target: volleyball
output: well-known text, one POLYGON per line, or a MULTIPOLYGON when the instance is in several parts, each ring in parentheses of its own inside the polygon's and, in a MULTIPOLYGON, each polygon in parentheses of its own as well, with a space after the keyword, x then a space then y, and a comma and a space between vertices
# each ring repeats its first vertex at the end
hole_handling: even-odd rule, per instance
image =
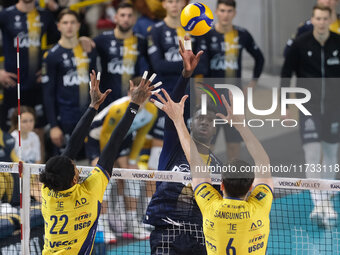
POLYGON ((213 14, 209 7, 204 4, 200 3, 193 3, 188 5, 182 10, 180 20, 181 20, 181 24, 185 31, 189 32, 191 35, 196 36, 200 36, 205 34, 211 29, 213 21, 213 14))

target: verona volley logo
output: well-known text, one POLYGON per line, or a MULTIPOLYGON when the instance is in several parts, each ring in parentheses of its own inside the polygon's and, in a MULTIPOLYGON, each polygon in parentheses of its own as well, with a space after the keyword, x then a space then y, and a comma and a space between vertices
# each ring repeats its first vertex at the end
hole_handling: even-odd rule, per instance
POLYGON ((262 118, 271 115, 280 107, 280 116, 287 116, 287 107, 290 105, 295 105, 301 113, 308 117, 312 115, 307 109, 307 108, 303 105, 311 100, 311 92, 305 88, 295 87, 271 88, 271 106, 267 109, 257 109, 254 105, 254 97, 253 88, 247 88, 247 96, 246 98, 242 91, 238 86, 230 84, 214 84, 213 86, 200 82, 198 89, 205 92, 201 94, 201 114, 206 116, 208 108, 208 95, 215 105, 215 106, 222 105, 221 95, 224 94, 228 101, 228 91, 231 92, 233 99, 233 115, 245 115, 246 106, 250 113, 258 118, 245 119, 241 122, 235 122, 217 118, 212 121, 215 128, 218 125, 230 125, 231 127, 235 125, 240 125, 252 127, 262 127, 268 123, 271 127, 275 127, 279 126, 291 128, 298 126, 298 121, 294 119, 276 118, 262 118), (304 96, 298 98, 291 98, 290 94, 299 94, 304 96))

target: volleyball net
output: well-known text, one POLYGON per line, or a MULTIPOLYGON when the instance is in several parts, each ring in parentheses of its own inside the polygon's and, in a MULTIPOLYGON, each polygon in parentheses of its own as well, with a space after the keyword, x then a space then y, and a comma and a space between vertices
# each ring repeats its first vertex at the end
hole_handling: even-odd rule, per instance
MULTIPOLYGON (((318 254, 340 254, 340 225, 335 215, 340 214, 340 181, 285 178, 274 178, 274 199, 270 215, 271 227, 267 250, 267 254, 297 254, 301 255, 318 254), (329 221, 327 227, 321 222, 311 221, 314 206, 311 196, 320 196, 323 202, 320 206, 323 208, 321 221, 329 221)), ((186 185, 191 182, 190 173, 162 171, 119 169, 113 169, 111 180, 105 193, 102 208, 102 212, 99 218, 93 254, 150 254, 149 237, 153 227, 142 222, 145 215, 145 211, 153 191, 155 182, 174 182, 186 185)), ((0 162, 0 195, 8 201, 2 199, 0 217, 0 254, 20 254, 21 249, 20 238, 20 218, 18 198, 18 164, 0 162)), ((44 169, 44 165, 30 164, 24 164, 24 171, 30 171, 31 177, 30 185, 23 187, 23 194, 30 193, 31 201, 30 208, 23 208, 25 214, 29 215, 31 232, 29 242, 30 254, 41 254, 44 241, 44 222, 41 212, 40 184, 38 180, 38 174, 44 169)), ((83 180, 87 177, 93 168, 79 166, 80 175, 83 180)), ((79 223, 75 227, 79 228, 86 227, 86 212, 79 216, 79 223)), ((198 231, 204 244, 203 234, 199 228, 189 226, 188 231, 198 231)), ((214 175, 213 180, 216 184, 220 183, 220 176, 214 175)), ((261 246, 261 238, 255 243, 261 246)), ((176 230, 170 234, 176 236, 176 230)), ((255 224, 260 226, 260 222, 255 224)))

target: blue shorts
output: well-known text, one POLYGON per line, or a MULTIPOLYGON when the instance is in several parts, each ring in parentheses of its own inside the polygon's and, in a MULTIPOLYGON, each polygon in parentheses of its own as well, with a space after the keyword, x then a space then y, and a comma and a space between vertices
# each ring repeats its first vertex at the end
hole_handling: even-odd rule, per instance
POLYGON ((303 144, 315 142, 319 142, 323 141, 329 143, 336 143, 340 142, 340 116, 338 111, 332 111, 325 114, 318 113, 314 113, 310 116, 306 116, 300 113, 299 125, 300 125, 300 133, 303 144))
POLYGON ((151 255, 207 255, 204 236, 202 226, 195 224, 183 223, 182 226, 169 225, 162 227, 156 226, 152 232, 150 236, 151 255))

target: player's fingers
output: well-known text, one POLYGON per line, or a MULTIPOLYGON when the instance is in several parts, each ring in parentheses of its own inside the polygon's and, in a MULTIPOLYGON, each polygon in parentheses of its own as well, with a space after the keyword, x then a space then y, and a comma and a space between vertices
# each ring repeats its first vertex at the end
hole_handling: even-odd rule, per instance
POLYGON ((202 50, 198 52, 195 57, 197 61, 199 61, 204 52, 204 50, 203 52, 202 50))
POLYGON ((112 90, 111 89, 107 89, 104 93, 103 97, 104 99, 105 101, 105 99, 108 95, 108 94, 112 92, 112 90))
POLYGON ((148 88, 153 81, 157 75, 156 73, 153 73, 149 79, 148 80, 146 84, 146 85, 148 88))
POLYGON ((134 86, 134 84, 132 80, 129 80, 129 89, 131 92, 134 86))
POLYGON ((164 104, 166 104, 167 103, 164 98, 160 95, 159 94, 155 94, 158 99, 164 104))
POLYGON ((161 86, 162 84, 161 80, 160 82, 158 82, 152 86, 152 89, 155 89, 161 86))
POLYGON ((183 96, 180 102, 180 105, 184 105, 186 100, 187 100, 188 96, 189 95, 184 95, 186 96, 183 96))
POLYGON ((229 115, 230 112, 231 114, 231 108, 224 95, 222 95, 222 101, 229 115))
POLYGON ((216 116, 222 119, 226 119, 228 118, 224 115, 220 113, 216 113, 216 116))
POLYGON ((168 101, 172 101, 172 100, 169 95, 165 89, 161 89, 164 95, 167 100, 168 101))
POLYGON ((101 72, 98 72, 96 78, 96 88, 100 88, 99 87, 101 76, 101 72))
POLYGON ((157 94, 162 90, 160 89, 156 89, 158 90, 151 91, 151 95, 153 95, 157 94))
POLYGON ((163 104, 160 102, 156 100, 152 99, 149 100, 155 105, 155 106, 161 110, 163 110, 164 104, 163 104))
POLYGON ((230 106, 233 107, 233 96, 231 90, 229 90, 229 94, 230 106))
POLYGON ((184 50, 184 46, 182 40, 179 40, 179 51, 181 55, 183 54, 184 50))
POLYGON ((184 40, 191 40, 190 37, 191 36, 185 35, 184 38, 184 40))
POLYGON ((142 78, 142 79, 139 86, 143 86, 145 83, 148 73, 148 71, 144 71, 142 78))
POLYGON ((9 71, 8 75, 12 78, 17 79, 17 74, 13 73, 10 73, 9 71))

